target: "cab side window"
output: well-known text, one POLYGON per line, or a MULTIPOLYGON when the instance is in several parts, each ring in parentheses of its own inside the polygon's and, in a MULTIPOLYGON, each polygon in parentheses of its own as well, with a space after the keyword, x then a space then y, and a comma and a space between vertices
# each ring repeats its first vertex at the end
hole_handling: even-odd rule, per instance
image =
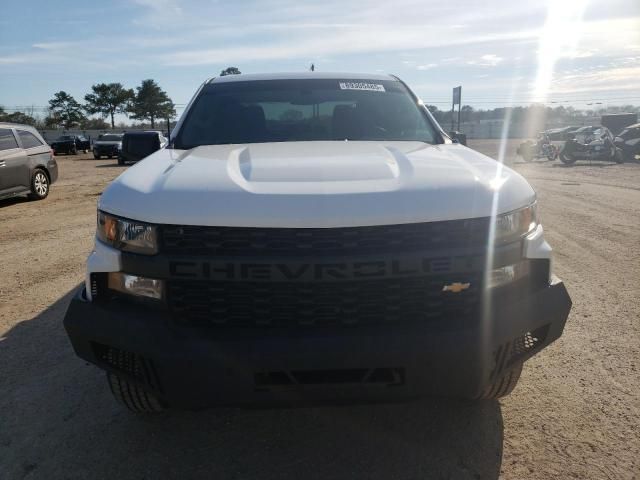
POLYGON ((18 145, 16 140, 11 129, 0 129, 0 151, 18 148, 18 145))
POLYGON ((28 149, 40 146, 42 145, 42 142, 34 135, 31 132, 18 130, 19 136, 24 149, 28 149))

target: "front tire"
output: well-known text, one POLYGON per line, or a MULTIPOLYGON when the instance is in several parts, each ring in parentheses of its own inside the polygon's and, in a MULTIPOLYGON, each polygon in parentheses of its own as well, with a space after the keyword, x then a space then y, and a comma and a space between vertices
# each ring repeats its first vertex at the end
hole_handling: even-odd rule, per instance
POLYGON ((560 160, 565 164, 570 165, 575 163, 577 159, 571 154, 565 152, 561 152, 559 156, 560 160))
POLYGON ((117 159, 117 164, 121 166, 124 166, 125 164, 125 162, 123 158, 119 156, 117 159))
POLYGON ((102 157, 101 156, 94 153, 93 155, 94 159, 98 160, 102 157))
POLYGON ((523 363, 518 363, 487 386, 477 399, 481 400, 488 399, 497 399, 510 394, 516 386, 520 378, 523 366, 523 363))
POLYGON ((47 197, 49 193, 50 187, 49 179, 46 173, 40 169, 36 169, 33 174, 31 184, 31 191, 30 198, 34 200, 41 200, 47 197))
POLYGON ((619 164, 620 164, 624 163, 625 159, 625 156, 622 150, 618 149, 616 149, 615 158, 615 162, 619 164))
POLYGON ((115 374, 108 373, 107 378, 111 391, 115 399, 129 410, 135 413, 160 413, 166 409, 161 402, 154 394, 143 389, 137 385, 115 374))

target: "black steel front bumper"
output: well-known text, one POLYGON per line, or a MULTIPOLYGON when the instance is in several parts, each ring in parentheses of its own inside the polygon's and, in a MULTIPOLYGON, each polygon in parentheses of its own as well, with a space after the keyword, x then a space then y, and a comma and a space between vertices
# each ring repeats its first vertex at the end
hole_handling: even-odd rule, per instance
POLYGON ((312 403, 326 401, 391 401, 430 395, 465 397, 476 397, 487 384, 514 365, 527 359, 561 336, 572 303, 562 282, 557 280, 546 287, 524 296, 495 296, 483 316, 471 328, 453 331, 415 323, 397 325, 344 327, 269 329, 212 329, 178 326, 172 323, 166 311, 152 309, 123 300, 114 300, 103 304, 86 301, 83 287, 71 301, 64 324, 76 353, 82 358, 106 370, 125 376, 151 390, 172 407, 195 408, 215 405, 312 403))

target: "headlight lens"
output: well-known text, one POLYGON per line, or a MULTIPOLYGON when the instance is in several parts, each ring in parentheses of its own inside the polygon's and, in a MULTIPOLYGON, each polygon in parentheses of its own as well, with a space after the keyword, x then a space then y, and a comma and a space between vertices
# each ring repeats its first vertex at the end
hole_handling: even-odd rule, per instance
POLYGON ((537 210, 537 204, 534 203, 529 206, 518 210, 497 216, 495 223, 495 241, 499 242, 514 241, 526 235, 535 229, 538 225, 537 210))
POLYGON ((119 250, 149 255, 157 254, 158 250, 158 240, 157 227, 146 223, 125 219, 108 214, 104 212, 98 211, 97 228, 97 238, 101 241, 119 250))

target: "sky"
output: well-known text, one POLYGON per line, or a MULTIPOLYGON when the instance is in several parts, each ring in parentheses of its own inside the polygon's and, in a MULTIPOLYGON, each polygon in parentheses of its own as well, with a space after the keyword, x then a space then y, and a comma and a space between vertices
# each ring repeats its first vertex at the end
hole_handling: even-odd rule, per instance
POLYGON ((217 75, 226 66, 237 66, 243 73, 304 71, 314 62, 317 71, 392 73, 403 79, 427 103, 450 109, 452 87, 462 85, 462 102, 483 109, 536 102, 587 109, 609 105, 640 104, 640 0, 490 0, 476 1, 384 0, 325 0, 311 3, 300 0, 225 1, 217 0, 110 0, 101 2, 68 0, 33 0, 28 2, 4 1, 0 21, 0 102, 7 110, 23 106, 44 107, 56 91, 64 90, 80 101, 95 83, 120 82, 131 89, 147 78, 155 79, 181 110, 204 80, 217 75))

